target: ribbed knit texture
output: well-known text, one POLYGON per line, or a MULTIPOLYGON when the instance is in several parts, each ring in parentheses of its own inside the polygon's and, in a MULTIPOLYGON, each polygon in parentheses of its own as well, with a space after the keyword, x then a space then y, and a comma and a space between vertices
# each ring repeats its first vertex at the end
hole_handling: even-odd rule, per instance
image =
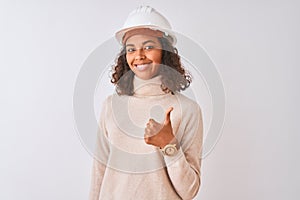
POLYGON ((163 92, 160 87, 161 83, 161 76, 148 80, 144 80, 134 77, 134 84, 135 92, 133 96, 126 96, 112 95, 107 98, 103 104, 99 125, 92 174, 92 178, 90 194, 90 200, 153 200, 163 200, 192 199, 198 192, 200 185, 200 177, 201 153, 203 132, 201 112, 200 108, 197 103, 190 99, 179 93, 172 94, 163 92), (166 110, 171 106, 174 108, 171 114, 171 120, 173 131, 181 147, 176 155, 171 157, 163 155, 159 148, 151 145, 146 144, 143 138, 144 134, 144 129, 150 117, 162 123, 164 119, 166 110))

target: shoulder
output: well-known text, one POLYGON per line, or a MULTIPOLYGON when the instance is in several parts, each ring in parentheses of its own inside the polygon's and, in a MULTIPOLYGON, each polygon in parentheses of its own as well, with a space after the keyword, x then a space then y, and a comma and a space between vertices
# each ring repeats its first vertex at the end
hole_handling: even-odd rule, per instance
POLYGON ((182 94, 177 92, 176 94, 175 92, 175 96, 178 100, 181 105, 182 109, 185 110, 185 109, 190 110, 201 110, 199 104, 194 100, 182 94))
POLYGON ((108 95, 110 96, 106 96, 100 103, 102 112, 107 112, 108 109, 110 109, 112 102, 111 104, 113 97, 113 95, 108 95))
POLYGON ((111 105, 113 101, 119 100, 125 97, 127 97, 127 95, 119 95, 115 93, 110 95, 109 95, 104 99, 103 104, 104 105, 108 106, 111 105))

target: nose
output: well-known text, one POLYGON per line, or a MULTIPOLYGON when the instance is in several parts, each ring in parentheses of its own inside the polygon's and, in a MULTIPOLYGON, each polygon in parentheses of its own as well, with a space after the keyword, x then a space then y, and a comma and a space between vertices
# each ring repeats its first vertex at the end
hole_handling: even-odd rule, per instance
POLYGON ((145 53, 143 49, 142 48, 138 48, 140 49, 137 49, 136 53, 135 60, 141 60, 145 59, 145 53))

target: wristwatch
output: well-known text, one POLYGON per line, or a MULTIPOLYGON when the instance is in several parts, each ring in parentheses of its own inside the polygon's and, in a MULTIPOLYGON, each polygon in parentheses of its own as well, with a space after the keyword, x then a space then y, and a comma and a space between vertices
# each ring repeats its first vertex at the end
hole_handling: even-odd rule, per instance
POLYGON ((173 156, 177 153, 178 149, 177 150, 176 144, 168 144, 162 149, 162 153, 167 156, 173 156))

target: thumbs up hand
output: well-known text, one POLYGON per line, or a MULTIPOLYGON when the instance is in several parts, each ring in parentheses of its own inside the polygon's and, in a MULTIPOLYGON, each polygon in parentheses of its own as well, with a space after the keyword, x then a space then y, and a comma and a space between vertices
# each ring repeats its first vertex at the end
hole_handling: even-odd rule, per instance
POLYGON ((173 109, 173 107, 170 107, 166 112, 165 119, 163 123, 162 124, 157 122, 153 119, 149 119, 148 123, 146 125, 144 137, 145 142, 148 144, 156 146, 162 148, 166 145, 170 143, 171 141, 173 142, 175 138, 173 133, 172 128, 170 117, 171 112, 173 109))

